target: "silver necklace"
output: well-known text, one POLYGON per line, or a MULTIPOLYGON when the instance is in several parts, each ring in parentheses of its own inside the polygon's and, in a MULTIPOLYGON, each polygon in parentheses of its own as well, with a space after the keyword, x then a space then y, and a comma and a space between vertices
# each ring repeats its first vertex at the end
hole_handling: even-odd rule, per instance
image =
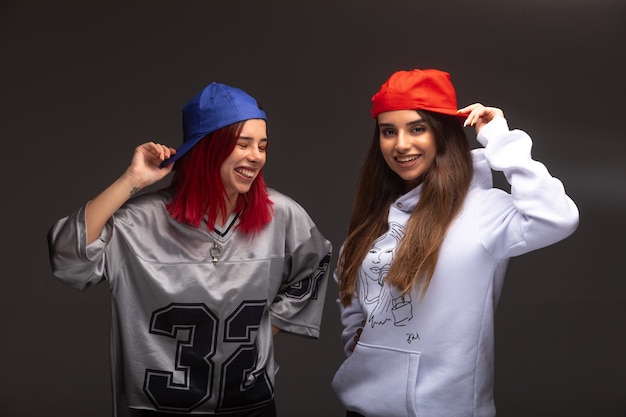
POLYGON ((214 264, 218 262, 221 251, 219 247, 218 246, 216 241, 214 241, 213 246, 210 250, 210 255, 214 264))

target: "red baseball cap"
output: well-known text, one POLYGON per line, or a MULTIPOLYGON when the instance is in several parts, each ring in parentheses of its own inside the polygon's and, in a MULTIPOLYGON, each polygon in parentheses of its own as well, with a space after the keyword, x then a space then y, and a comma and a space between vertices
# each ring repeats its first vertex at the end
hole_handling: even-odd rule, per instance
POLYGON ((411 70, 401 70, 393 73, 380 89, 371 99, 372 104, 371 113, 374 119, 381 113, 396 110, 424 110, 466 118, 470 113, 458 113, 456 94, 455 90, 451 82, 449 73, 435 69, 415 69, 411 70))

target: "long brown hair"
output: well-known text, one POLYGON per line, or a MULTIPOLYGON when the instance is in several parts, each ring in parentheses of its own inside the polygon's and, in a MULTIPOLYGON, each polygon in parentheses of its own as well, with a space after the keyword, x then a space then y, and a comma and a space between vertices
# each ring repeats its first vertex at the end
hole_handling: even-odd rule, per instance
MULTIPOLYGON (((418 204, 409 219, 405 236, 398 248, 392 265, 385 280, 405 293, 415 286, 424 293, 428 287, 436 266, 440 248, 449 226, 459 211, 469 188, 473 173, 473 168, 469 142, 463 129, 460 118, 426 111, 417 111, 434 132, 437 154, 433 165, 423 177, 421 194, 418 204)), ((338 263, 340 299, 344 306, 349 305, 355 292, 358 273, 362 263, 373 242, 388 229, 387 222, 390 204, 405 192, 405 182, 387 166, 380 149, 380 129, 377 121, 373 138, 360 173, 346 240, 342 248, 338 263)))
MULTIPOLYGON (((222 128, 204 137, 187 153, 181 157, 177 164, 171 186, 175 189, 173 198, 166 206, 167 210, 176 220, 198 227, 203 217, 207 214, 207 229, 212 230, 218 216, 228 214, 226 206, 227 193, 223 184, 220 170, 223 163, 232 152, 241 133, 245 120, 222 128)), ((234 211, 240 213, 237 228, 245 233, 253 235, 258 232, 272 219, 272 203, 269 198, 262 172, 259 172, 250 189, 246 194, 239 195, 234 211)))

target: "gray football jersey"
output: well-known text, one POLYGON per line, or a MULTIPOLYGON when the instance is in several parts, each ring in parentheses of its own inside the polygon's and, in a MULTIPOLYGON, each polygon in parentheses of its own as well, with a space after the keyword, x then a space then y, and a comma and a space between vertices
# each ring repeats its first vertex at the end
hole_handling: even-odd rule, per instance
POLYGON ((87 246, 83 207, 75 213, 56 222, 48 234, 52 268, 55 276, 70 286, 82 290, 106 280, 111 290, 111 342, 114 407, 122 416, 131 408, 187 413, 226 413, 255 408, 272 400, 276 365, 273 357, 272 324, 284 331, 316 338, 319 334, 331 256, 331 243, 323 237, 303 208, 290 198, 273 190, 269 190, 274 212, 271 222, 253 238, 236 230, 237 219, 233 216, 223 230, 208 231, 205 223, 196 228, 173 220, 164 207, 171 198, 170 190, 143 194, 129 200, 109 221, 98 239, 87 246))

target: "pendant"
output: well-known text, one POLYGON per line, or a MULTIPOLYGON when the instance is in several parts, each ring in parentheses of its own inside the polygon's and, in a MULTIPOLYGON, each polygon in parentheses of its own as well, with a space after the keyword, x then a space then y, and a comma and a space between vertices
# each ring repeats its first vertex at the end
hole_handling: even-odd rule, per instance
POLYGON ((220 249, 217 244, 218 243, 214 241, 214 245, 213 246, 210 250, 210 255, 214 264, 218 262, 220 253, 221 253, 220 249))

